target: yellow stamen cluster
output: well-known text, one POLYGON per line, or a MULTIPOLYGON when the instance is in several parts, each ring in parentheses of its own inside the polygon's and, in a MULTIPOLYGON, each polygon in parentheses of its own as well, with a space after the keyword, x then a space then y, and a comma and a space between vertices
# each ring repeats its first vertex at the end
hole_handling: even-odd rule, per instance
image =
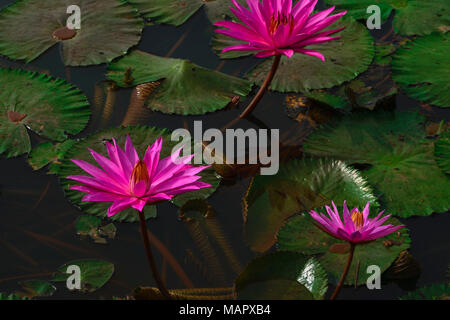
POLYGON ((294 19, 292 15, 290 13, 288 16, 278 13, 275 17, 275 13, 274 13, 271 18, 271 19, 269 27, 269 33, 273 35, 281 24, 286 25, 290 24, 290 32, 291 34, 294 27, 294 19))
POLYGON ((356 228, 359 229, 364 225, 364 219, 363 214, 358 210, 356 210, 352 213, 351 218, 356 228))
POLYGON ((135 165, 132 172, 130 181, 130 185, 133 186, 137 183, 141 181, 145 181, 147 184, 149 181, 148 168, 143 160, 139 160, 135 165))

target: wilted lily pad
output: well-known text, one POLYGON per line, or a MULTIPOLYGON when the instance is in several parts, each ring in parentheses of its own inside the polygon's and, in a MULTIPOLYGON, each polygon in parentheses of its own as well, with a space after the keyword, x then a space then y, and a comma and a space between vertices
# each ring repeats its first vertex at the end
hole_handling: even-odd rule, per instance
POLYGON ((54 0, 50 1, 32 0, 23 0, 13 3, 0 11, 0 53, 13 59, 19 59, 28 62, 32 61, 51 47, 59 43, 61 44, 62 57, 65 65, 74 66, 81 66, 97 64, 108 62, 117 57, 125 54, 128 49, 138 43, 143 26, 142 20, 138 16, 136 10, 125 1, 121 0, 54 0), (72 5, 77 5, 80 9, 80 29, 69 30, 66 26, 66 20, 71 16, 65 12, 72 5))
POLYGON ((50 283, 46 281, 42 280, 28 280, 20 283, 23 288, 24 291, 16 292, 17 295, 21 297, 31 298, 40 297, 47 297, 52 296, 55 291, 56 291, 56 287, 54 286, 50 283))
POLYGON ((123 58, 111 64, 108 69, 107 75, 109 79, 113 80, 120 86, 126 87, 148 82, 161 81, 161 85, 156 88, 147 100, 149 108, 165 113, 188 114, 202 114, 222 109, 230 103, 235 96, 244 97, 250 92, 252 84, 248 81, 198 66, 186 60, 161 57, 136 50, 123 58))
POLYGON ((376 203, 376 199, 372 193, 371 189, 357 171, 350 168, 340 161, 321 159, 306 159, 302 161, 295 161, 282 165, 278 173, 272 176, 258 176, 254 178, 243 200, 244 209, 245 233, 246 239, 252 250, 262 252, 268 250, 275 242, 275 235, 288 218, 296 213, 322 207, 333 200, 337 203, 341 203, 345 200, 352 206, 363 207, 367 202, 376 203))
POLYGON ((392 63, 393 77, 396 82, 400 84, 404 91, 413 98, 442 107, 450 107, 450 84, 449 80, 450 66, 450 57, 448 53, 450 50, 450 34, 433 34, 428 36, 422 37, 410 42, 395 53, 392 63))
POLYGON ((93 292, 99 289, 105 285, 109 280, 112 276, 114 272, 114 265, 110 262, 99 260, 79 260, 77 261, 70 262, 60 267, 53 277, 52 281, 57 282, 63 282, 67 280, 73 273, 66 273, 69 266, 74 265, 80 267, 80 281, 81 291, 86 292, 93 292))
POLYGON ((450 132, 448 131, 444 133, 443 133, 440 138, 436 141, 435 146, 435 157, 438 164, 445 173, 450 174, 450 132))
POLYGON ((429 34, 434 31, 447 32, 450 24, 449 13, 450 15, 450 3, 446 0, 379 0, 375 2, 371 0, 324 0, 328 5, 335 5, 339 8, 348 10, 348 14, 357 19, 366 20, 374 13, 367 13, 367 8, 372 5, 377 5, 380 9, 381 18, 383 22, 387 20, 393 10, 395 10, 393 25, 395 32, 404 35, 424 35, 429 34))
MULTIPOLYGON (((223 19, 231 14, 229 7, 232 3, 228 0, 210 0, 206 1, 202 0, 128 0, 128 2, 138 9, 141 14, 146 18, 150 19, 154 22, 159 23, 171 24, 177 26, 181 25, 185 22, 205 4, 207 14, 211 22, 223 19)), ((238 2, 245 3, 241 0, 238 0, 238 2)))
POLYGON ((62 80, 56 79, 43 74, 32 73, 22 70, 0 69, 0 154, 4 154, 8 157, 18 156, 31 150, 30 140, 26 128, 40 135, 59 141, 67 139, 67 133, 76 134, 83 130, 89 121, 90 113, 89 104, 85 96, 76 88, 62 80))
MULTIPOLYGON (((374 55, 373 40, 368 31, 365 27, 351 18, 344 17, 329 27, 335 29, 341 27, 347 28, 337 34, 343 38, 318 45, 309 46, 306 48, 321 52, 325 57, 326 61, 322 62, 319 58, 297 53, 290 58, 283 56, 276 74, 273 80, 270 89, 282 92, 296 92, 307 91, 313 89, 330 88, 334 86, 353 79, 360 73, 366 70, 370 64, 374 55)), ((272 65, 272 59, 267 59, 248 73, 247 77, 258 85, 262 84, 272 65)))
POLYGON ((438 167, 433 154, 434 150, 432 141, 425 139, 424 118, 416 113, 392 112, 378 112, 357 113, 331 125, 325 125, 311 134, 307 139, 304 145, 305 152, 318 156, 327 156, 343 160, 350 164, 362 164, 367 166, 361 173, 376 190, 380 192, 387 212, 402 217, 408 217, 416 215, 426 216, 434 212, 444 212, 450 208, 450 199, 447 194, 450 189, 450 180, 438 167))
MULTIPOLYGON (((55 172, 62 178, 61 183, 69 200, 73 203, 78 206, 86 213, 101 217, 107 217, 107 208, 112 204, 108 202, 82 202, 83 193, 75 190, 70 190, 69 187, 78 183, 64 178, 71 175, 87 175, 84 171, 73 163, 70 159, 82 159, 94 165, 99 166, 92 157, 88 149, 92 149, 101 154, 107 156, 105 141, 113 141, 110 139, 115 138, 118 144, 123 147, 125 143, 126 136, 129 135, 140 157, 142 158, 148 146, 161 136, 163 137, 163 144, 161 152, 161 158, 169 156, 179 141, 172 142, 170 131, 163 129, 153 128, 141 126, 135 127, 124 127, 106 130, 99 132, 79 141, 69 150, 65 153, 60 165, 55 166, 55 172)), ((185 199, 190 197, 197 198, 206 198, 215 191, 220 181, 215 172, 211 167, 199 173, 203 177, 202 181, 210 183, 213 187, 197 191, 192 191, 183 195, 185 199)), ((133 222, 138 221, 137 210, 130 208, 109 218, 114 221, 120 221, 133 222)), ((145 216, 148 218, 156 216, 156 207, 153 205, 144 207, 145 216)), ((181 206, 184 202, 180 200, 177 202, 178 195, 172 200, 181 206)))
MULTIPOLYGON (((278 232, 278 248, 281 250, 290 250, 306 254, 319 254, 319 260, 328 273, 330 278, 330 282, 337 284, 341 276, 347 261, 349 248, 348 244, 332 237, 315 226, 307 214, 303 214, 290 219, 282 229, 278 232)), ((376 265, 380 267, 381 272, 384 272, 395 260, 402 251, 408 249, 410 245, 410 240, 407 229, 403 228, 397 232, 368 244, 360 245, 356 245, 353 261, 345 282, 347 284, 354 284, 356 275, 358 273, 358 280, 357 284, 364 284, 371 274, 366 272, 368 266, 372 265, 376 265), (359 271, 357 272, 358 260, 359 262, 359 271)), ((391 218, 387 220, 386 224, 400 225, 401 224, 396 218, 391 218)), ((372 207, 371 216, 374 216, 375 212, 372 207)))
POLYGON ((310 300, 315 299, 319 300, 323 298, 327 290, 328 284, 328 280, 326 272, 317 260, 313 258, 305 256, 299 253, 286 251, 273 252, 256 258, 249 263, 244 270, 235 281, 235 290, 239 299, 306 299, 310 300))

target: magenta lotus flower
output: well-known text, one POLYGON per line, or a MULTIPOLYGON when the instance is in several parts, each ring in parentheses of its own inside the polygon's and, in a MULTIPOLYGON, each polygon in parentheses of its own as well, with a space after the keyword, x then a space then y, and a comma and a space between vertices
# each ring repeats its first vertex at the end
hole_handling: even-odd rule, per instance
POLYGON ((329 36, 344 29, 342 28, 319 32, 326 28, 345 15, 346 11, 330 16, 335 7, 312 14, 318 0, 300 0, 292 7, 292 0, 247 0, 248 9, 239 4, 236 0, 231 0, 236 8, 229 8, 242 23, 227 21, 220 21, 215 23, 216 26, 227 28, 216 30, 216 32, 247 42, 225 48, 222 52, 233 51, 257 51, 255 57, 266 57, 276 55, 283 55, 290 57, 296 52, 317 57, 324 61, 324 56, 319 52, 313 50, 305 49, 306 46, 318 44, 341 38, 329 36))
POLYGON ((347 241, 354 244, 365 243, 372 241, 390 234, 405 226, 403 225, 396 226, 389 224, 384 226, 383 223, 392 215, 387 215, 381 218, 384 210, 379 213, 375 218, 369 218, 369 201, 366 205, 362 213, 355 207, 350 213, 344 200, 343 213, 344 222, 340 219, 339 213, 333 201, 332 204, 333 210, 327 206, 325 207, 329 217, 315 211, 311 211, 310 214, 318 224, 319 228, 336 238, 347 241))
POLYGON ((113 144, 106 142, 107 151, 110 159, 90 149, 91 154, 103 170, 83 160, 71 159, 76 165, 92 176, 68 176, 67 178, 81 183, 84 185, 73 186, 69 188, 87 193, 82 200, 97 202, 113 202, 108 211, 109 217, 130 207, 142 211, 145 205, 167 200, 179 194, 212 186, 199 180, 201 176, 195 175, 210 166, 193 166, 188 164, 191 160, 193 155, 178 158, 181 148, 168 157, 160 160, 160 154, 162 143, 161 137, 148 147, 142 160, 140 160, 129 136, 127 136, 124 151, 119 147, 113 138, 113 144))

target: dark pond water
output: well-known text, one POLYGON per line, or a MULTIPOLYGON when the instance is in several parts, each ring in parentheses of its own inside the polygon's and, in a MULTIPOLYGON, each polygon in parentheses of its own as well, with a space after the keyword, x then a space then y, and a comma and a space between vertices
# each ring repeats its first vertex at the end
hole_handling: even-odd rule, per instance
MULTIPOLYGON (((103 288, 92 294, 72 293, 60 286, 53 298, 75 298, 96 299, 100 297, 108 298, 130 294, 135 287, 141 285, 154 285, 149 273, 137 224, 117 223, 117 236, 107 244, 95 244, 89 240, 79 239, 73 225, 81 213, 66 200, 57 177, 46 174, 46 170, 32 171, 24 156, 13 159, 0 158, 0 292, 12 292, 19 288, 18 281, 29 279, 48 279, 53 271, 61 265, 72 260, 90 258, 107 260, 115 264, 115 275, 103 288)), ((158 263, 168 288, 184 288, 189 281, 196 287, 231 287, 236 274, 236 265, 232 268, 227 257, 219 250, 209 251, 209 260, 204 259, 204 248, 197 246, 187 226, 178 219, 178 208, 168 203, 158 206, 158 217, 148 224, 151 232, 167 247, 167 251, 174 257, 189 280, 182 280, 159 251, 155 250, 158 263)), ((422 264, 422 273, 418 279, 404 283, 383 283, 382 290, 368 290, 364 287, 343 289, 340 298, 357 299, 395 299, 409 290, 425 285, 444 281, 450 260, 449 245, 450 214, 440 213, 427 217, 413 218, 402 221, 410 228, 412 240, 411 253, 422 264)), ((212 34, 212 27, 201 9, 187 23, 177 28, 170 26, 150 26, 145 28, 139 49, 159 55, 188 59, 202 66, 241 76, 256 64, 257 59, 249 58, 221 62, 208 45, 212 34)), ((80 136, 85 136, 99 129, 120 125, 126 113, 132 89, 116 91, 112 115, 108 118, 103 111, 103 104, 98 108, 94 94, 104 85, 106 65, 90 67, 66 68, 61 61, 58 48, 54 47, 33 62, 27 65, 0 57, 0 66, 19 67, 46 73, 65 79, 80 88, 88 97, 93 107, 93 116, 89 126, 80 136)), ((244 243, 241 201, 249 182, 247 177, 234 183, 223 184, 209 200, 217 214, 217 222, 240 265, 244 266, 255 256, 244 243)), ((308 132, 308 128, 289 118, 284 110, 284 94, 269 93, 264 98, 253 115, 267 127, 280 129, 280 135, 286 134, 302 136, 308 132)), ((188 126, 192 129, 194 120, 202 120, 204 128, 222 128, 239 114, 239 109, 230 109, 202 116, 171 116, 156 112, 146 111, 138 123, 173 129, 188 126)), ((419 103, 399 93, 396 99, 397 108, 401 110, 416 110, 435 120, 450 120, 450 112, 435 108, 422 108, 419 103)), ((258 127, 254 122, 243 120, 233 126, 243 128, 258 127)), ((373 36, 380 37, 388 32, 392 25, 388 22, 373 36)), ((33 146, 45 140, 32 134, 33 146)), ((12 2, 1 0, 0 7, 12 2)))

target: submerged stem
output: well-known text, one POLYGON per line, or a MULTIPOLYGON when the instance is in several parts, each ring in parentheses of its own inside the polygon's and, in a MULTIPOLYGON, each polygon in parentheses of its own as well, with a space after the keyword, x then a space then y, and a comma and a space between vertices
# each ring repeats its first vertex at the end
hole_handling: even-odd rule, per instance
POLYGON ((153 277, 156 282, 158 288, 161 293, 166 299, 170 300, 172 299, 170 294, 166 288, 159 274, 152 252, 151 247, 146 225, 145 217, 143 212, 139 212, 140 225, 140 229, 145 248, 148 260, 153 277))
POLYGON ((350 250, 348 258, 347 263, 344 270, 340 280, 335 290, 330 298, 330 300, 334 300, 339 293, 347 275, 350 268, 354 253, 355 248, 355 244, 354 243, 350 243, 350 250))
POLYGON ((276 55, 273 61, 272 67, 271 68, 264 82, 255 96, 246 108, 241 114, 239 117, 241 119, 249 115, 250 115, 264 95, 270 85, 273 78, 278 68, 281 57, 281 55, 276 55))

